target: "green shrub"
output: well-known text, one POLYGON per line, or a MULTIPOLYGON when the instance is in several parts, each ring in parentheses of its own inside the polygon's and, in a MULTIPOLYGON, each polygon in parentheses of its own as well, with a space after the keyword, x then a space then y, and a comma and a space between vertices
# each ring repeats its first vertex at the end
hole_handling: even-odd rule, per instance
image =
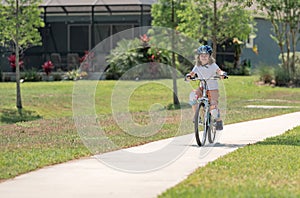
POLYGON ((56 81, 61 81, 62 79, 62 78, 61 74, 53 74, 53 80, 56 81))
POLYGON ((127 71, 134 66, 140 63, 142 58, 143 58, 143 53, 139 53, 137 52, 143 48, 139 45, 139 40, 137 39, 131 40, 123 39, 117 43, 117 47, 113 49, 111 53, 107 58, 108 64, 109 62, 109 67, 107 71, 106 72, 106 78, 109 79, 118 79, 127 71))
POLYGON ((300 66, 296 68, 296 71, 295 76, 293 82, 296 87, 300 87, 300 66))
POLYGON ((41 81, 42 79, 41 75, 36 71, 38 70, 32 69, 28 70, 26 70, 24 74, 24 77, 25 81, 34 82, 41 81))
POLYGON ((167 65, 171 65, 171 59, 172 55, 168 50, 152 47, 149 42, 150 38, 143 34, 140 39, 136 38, 132 40, 123 39, 117 43, 117 47, 113 49, 111 53, 107 58, 108 64, 109 62, 109 67, 106 72, 106 79, 118 79, 122 76, 126 73, 125 79, 131 79, 142 78, 146 79, 170 77, 168 73, 159 63, 167 65), (125 72, 129 71, 132 67, 143 65, 142 67, 139 67, 128 73, 125 72))
POLYGON ((241 65, 242 70, 242 74, 245 75, 251 75, 251 67, 252 69, 251 61, 248 59, 247 59, 243 61, 241 65))
POLYGON ((296 71, 294 81, 295 86, 300 87, 300 52, 296 52, 296 58, 295 63, 296 71))
POLYGON ((288 86, 291 80, 291 79, 288 72, 283 68, 281 67, 277 67, 275 70, 275 77, 276 85, 279 86, 288 86))
MULTIPOLYGON (((291 70, 288 77, 288 73, 286 70, 280 71, 280 68, 279 71, 278 76, 279 82, 278 86, 291 86, 291 85, 299 87, 300 85, 300 52, 295 52, 295 62, 294 64, 295 68, 295 72, 291 72, 291 70)), ((292 64, 292 59, 293 53, 291 52, 289 57, 290 59, 290 64, 292 64)), ((285 60, 287 60, 287 53, 284 53, 285 60)), ((281 61, 282 59, 281 54, 280 53, 279 58, 281 61)))
POLYGON ((271 83, 274 78, 274 69, 270 66, 261 66, 258 68, 258 72, 260 81, 261 81, 267 84, 271 83))

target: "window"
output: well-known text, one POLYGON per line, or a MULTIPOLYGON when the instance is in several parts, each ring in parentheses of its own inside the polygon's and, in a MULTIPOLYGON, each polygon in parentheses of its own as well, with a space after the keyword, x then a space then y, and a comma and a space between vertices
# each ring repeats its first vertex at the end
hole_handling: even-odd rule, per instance
POLYGON ((98 24, 93 28, 95 29, 94 34, 95 41, 95 45, 98 45, 101 41, 101 47, 104 49, 97 49, 105 52, 109 52, 112 48, 116 47, 118 41, 120 41, 122 39, 132 39, 134 38, 134 34, 133 31, 127 31, 123 33, 119 34, 117 34, 117 33, 130 29, 134 27, 132 24, 128 24, 122 25, 121 24, 115 25, 110 25, 106 24, 100 25, 102 24, 98 24))
POLYGON ((95 46, 96 46, 101 42, 102 42, 100 46, 97 47, 99 51, 108 53, 111 48, 111 43, 109 39, 107 39, 110 35, 111 37, 111 25, 98 25, 98 24, 94 26, 94 30, 95 46), (101 46, 101 50, 100 48, 101 46))
POLYGON ((68 47, 68 51, 73 52, 82 52, 91 48, 90 29, 90 25, 69 25, 68 32, 69 36, 68 47))

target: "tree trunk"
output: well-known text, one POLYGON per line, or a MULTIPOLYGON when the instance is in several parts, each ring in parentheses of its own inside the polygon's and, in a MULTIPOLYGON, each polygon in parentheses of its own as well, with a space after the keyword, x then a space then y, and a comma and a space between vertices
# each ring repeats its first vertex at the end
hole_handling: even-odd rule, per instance
POLYGON ((286 22, 285 27, 286 25, 285 31, 286 29, 285 33, 286 47, 286 53, 287 51, 286 56, 287 54, 286 59, 286 65, 289 72, 290 78, 293 75, 291 70, 290 63, 290 33, 288 29, 288 25, 286 22))
POLYGON ((296 75, 296 65, 295 67, 296 62, 295 64, 296 58, 296 52, 297 40, 295 34, 296 36, 296 31, 293 31, 291 32, 292 36, 292 56, 291 69, 294 75, 295 73, 296 75))
POLYGON ((17 20, 16 29, 15 48, 16 60, 16 106, 18 110, 19 114, 22 114, 22 103, 21 96, 20 79, 20 75, 19 52, 19 38, 18 40, 19 34, 19 26, 18 22, 19 12, 19 0, 16 0, 16 16, 17 20))
MULTIPOLYGON (((178 91, 177 90, 177 71, 175 63, 175 58, 174 47, 175 43, 174 35, 175 27, 174 27, 173 27, 172 34, 172 67, 174 67, 174 69, 172 71, 173 87, 173 101, 174 107, 180 104, 177 95, 178 91)), ((174 0, 172 0, 172 22, 173 26, 175 21, 174 18, 175 13, 174 8, 174 0)))
POLYGON ((217 54, 217 32, 216 32, 218 27, 217 26, 217 0, 214 0, 214 8, 213 12, 214 10, 213 23, 212 35, 213 51, 213 55, 212 55, 215 60, 216 60, 217 54))
MULTIPOLYGON (((19 55, 18 48, 16 48, 16 106, 18 109, 20 113, 20 109, 22 109, 21 91, 20 84, 20 70, 19 59, 19 55)), ((17 45, 16 47, 18 47, 17 45)))
POLYGON ((295 24, 299 24, 294 26, 294 25, 290 23, 290 27, 294 27, 295 28, 290 28, 291 39, 292 47, 292 56, 291 69, 293 73, 294 77, 296 73, 296 61, 295 63, 296 59, 297 41, 299 37, 296 36, 299 31, 300 27, 300 17, 298 17, 298 20, 296 20, 295 24))

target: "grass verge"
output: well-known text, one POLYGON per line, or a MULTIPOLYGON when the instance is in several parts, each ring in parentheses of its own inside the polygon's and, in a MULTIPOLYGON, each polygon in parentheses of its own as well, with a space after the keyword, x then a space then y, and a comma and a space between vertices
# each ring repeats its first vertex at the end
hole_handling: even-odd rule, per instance
POLYGON ((300 160, 299 156, 300 150, 300 127, 296 127, 282 135, 275 137, 269 138, 261 142, 241 148, 225 156, 220 158, 204 167, 197 170, 184 181, 160 195, 159 198, 168 197, 185 197, 189 198, 196 197, 276 197, 300 197, 300 160))

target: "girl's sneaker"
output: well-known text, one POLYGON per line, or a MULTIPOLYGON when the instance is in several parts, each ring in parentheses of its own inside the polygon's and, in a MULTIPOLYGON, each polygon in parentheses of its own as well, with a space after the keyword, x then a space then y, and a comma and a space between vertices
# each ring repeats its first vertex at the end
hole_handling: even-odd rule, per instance
POLYGON ((218 120, 220 121, 216 121, 216 130, 223 130, 223 124, 222 120, 218 120))

